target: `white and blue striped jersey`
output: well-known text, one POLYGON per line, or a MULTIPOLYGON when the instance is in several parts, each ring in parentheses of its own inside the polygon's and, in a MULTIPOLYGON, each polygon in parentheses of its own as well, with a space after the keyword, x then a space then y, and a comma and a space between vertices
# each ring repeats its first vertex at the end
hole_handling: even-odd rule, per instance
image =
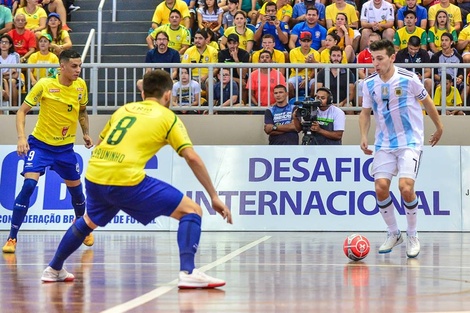
POLYGON ((387 82, 383 82, 377 73, 371 75, 365 79, 363 86, 363 107, 372 109, 376 120, 375 143, 375 147, 376 151, 380 149, 395 149, 408 147, 421 150, 423 145, 424 135, 423 115, 421 106, 419 100, 425 99, 428 94, 423 85, 416 74, 401 68, 395 66, 395 71, 393 75, 387 82))

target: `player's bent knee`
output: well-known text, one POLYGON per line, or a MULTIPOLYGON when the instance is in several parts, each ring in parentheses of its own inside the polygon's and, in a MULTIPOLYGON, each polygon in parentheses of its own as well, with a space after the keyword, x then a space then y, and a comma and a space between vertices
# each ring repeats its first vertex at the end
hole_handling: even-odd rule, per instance
POLYGON ((193 200, 186 196, 184 196, 182 200, 171 216, 172 217, 179 220, 180 219, 185 215, 194 213, 202 217, 202 210, 200 206, 195 202, 193 200))

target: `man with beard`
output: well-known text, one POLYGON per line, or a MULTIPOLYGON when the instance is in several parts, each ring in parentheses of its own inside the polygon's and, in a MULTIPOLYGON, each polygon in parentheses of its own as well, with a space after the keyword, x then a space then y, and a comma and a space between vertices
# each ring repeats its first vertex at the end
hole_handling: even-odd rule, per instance
POLYGON ((319 16, 318 13, 318 9, 314 7, 308 7, 306 13, 305 21, 297 23, 293 28, 290 35, 289 47, 291 50, 301 45, 299 38, 301 33, 308 31, 313 35, 310 47, 320 52, 324 49, 324 43, 327 34, 327 30, 322 25, 318 24, 318 20, 319 16))
POLYGON ((205 87, 205 83, 208 77, 209 71, 207 67, 201 64, 214 63, 217 63, 218 59, 218 50, 208 45, 207 42, 208 35, 207 31, 203 29, 196 30, 194 37, 194 45, 187 49, 182 59, 181 63, 190 63, 195 64, 200 63, 201 67, 191 69, 193 70, 191 75, 192 79, 198 81, 201 85, 201 87, 205 87))
MULTIPOLYGON (((154 45, 154 49, 148 51, 146 56, 145 63, 180 63, 180 56, 178 51, 168 47, 169 37, 167 33, 163 31, 159 31, 155 37, 154 45)), ((174 68, 161 68, 170 74, 173 80, 177 78, 178 73, 176 67, 174 68)), ((142 92, 142 79, 139 79, 137 82, 138 89, 142 92)), ((150 72, 152 69, 147 67, 146 73, 150 72)))
MULTIPOLYGON (((355 80, 355 76, 350 69, 343 68, 331 68, 329 72, 330 77, 329 78, 330 84, 329 88, 332 94, 332 103, 339 107, 347 106, 350 101, 354 100, 355 94, 355 90, 354 86, 355 80)), ((342 59, 342 52, 341 48, 337 46, 333 46, 330 50, 330 64, 340 64, 342 59)), ((326 76, 327 75, 324 69, 318 72, 316 80, 316 89, 320 88, 325 86, 326 76)), ((315 95, 314 90, 312 90, 312 97, 315 95)))
MULTIPOLYGON (((311 123, 306 126, 311 128, 309 129, 305 129, 305 125, 302 124, 301 118, 294 118, 294 124, 297 131, 303 131, 304 136, 302 139, 302 144, 311 145, 342 145, 342 138, 345 128, 345 113, 339 108, 333 105, 333 96, 331 92, 328 88, 320 87, 317 91, 315 97, 320 103, 316 111, 315 117, 311 123)), ((296 112, 297 108, 293 111, 296 112)))

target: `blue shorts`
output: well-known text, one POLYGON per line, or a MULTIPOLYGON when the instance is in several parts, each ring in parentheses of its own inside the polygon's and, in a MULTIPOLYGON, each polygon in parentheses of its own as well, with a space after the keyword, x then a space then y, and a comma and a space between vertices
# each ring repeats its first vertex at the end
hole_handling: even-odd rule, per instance
POLYGON ((86 179, 85 178, 87 210, 87 214, 94 223, 99 226, 104 226, 112 220, 121 210, 144 225, 146 225, 159 216, 170 216, 178 206, 183 198, 183 193, 174 187, 167 183, 151 177, 145 176, 144 180, 135 186, 112 186, 96 184, 86 179))
POLYGON ((44 175, 46 167, 50 167, 50 169, 55 171, 63 180, 80 180, 80 167, 77 158, 73 149, 73 144, 69 144, 62 146, 55 146, 49 145, 41 141, 40 141, 31 135, 28 138, 30 149, 24 159, 24 165, 22 175, 26 173, 40 173, 40 175, 44 175))

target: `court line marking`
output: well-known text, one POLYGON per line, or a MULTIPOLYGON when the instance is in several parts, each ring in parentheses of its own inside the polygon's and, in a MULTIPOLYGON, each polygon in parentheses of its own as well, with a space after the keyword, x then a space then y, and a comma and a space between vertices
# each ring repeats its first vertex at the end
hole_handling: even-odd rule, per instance
MULTIPOLYGON (((173 289, 177 287, 178 279, 176 279, 168 283, 149 292, 131 300, 116 306, 103 311, 100 313, 123 313, 135 308, 143 304, 153 300, 165 294, 173 289)), ((242 253, 250 249, 271 238, 273 236, 265 236, 248 244, 226 255, 211 263, 205 265, 199 268, 202 272, 209 270, 226 262, 236 257, 242 253)))

